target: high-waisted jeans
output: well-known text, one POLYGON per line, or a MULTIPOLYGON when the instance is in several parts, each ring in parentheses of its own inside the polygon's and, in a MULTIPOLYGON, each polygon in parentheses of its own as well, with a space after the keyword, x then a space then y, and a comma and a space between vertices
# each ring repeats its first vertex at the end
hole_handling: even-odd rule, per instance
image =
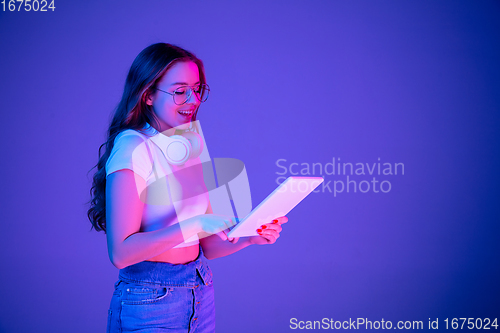
POLYGON ((186 264, 174 264, 159 262, 144 261, 124 268, 119 271, 119 278, 116 283, 108 313, 107 332, 140 332, 144 333, 161 332, 190 332, 202 333, 215 331, 215 312, 212 273, 200 247, 200 254, 195 260, 186 264))

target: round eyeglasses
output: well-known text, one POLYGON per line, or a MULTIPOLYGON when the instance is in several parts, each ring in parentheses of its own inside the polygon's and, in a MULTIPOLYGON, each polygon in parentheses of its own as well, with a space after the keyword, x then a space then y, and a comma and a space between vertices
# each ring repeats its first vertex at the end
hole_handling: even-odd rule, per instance
POLYGON ((193 92, 197 99, 201 102, 205 102, 208 98, 210 90, 209 86, 206 84, 200 84, 192 86, 181 86, 175 89, 172 93, 156 88, 155 89, 173 96, 174 103, 177 105, 182 105, 186 103, 190 99, 193 92))

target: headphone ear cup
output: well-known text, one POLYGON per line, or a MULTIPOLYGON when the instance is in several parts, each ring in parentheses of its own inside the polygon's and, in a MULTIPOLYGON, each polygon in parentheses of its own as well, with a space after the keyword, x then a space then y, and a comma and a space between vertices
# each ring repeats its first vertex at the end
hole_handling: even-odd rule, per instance
POLYGON ((181 135, 185 138, 190 142, 191 146, 191 153, 189 158, 193 159, 199 157, 204 148, 204 143, 202 138, 198 133, 192 132, 186 132, 181 135))
POLYGON ((179 135, 170 136, 170 141, 165 148, 166 158, 169 163, 173 165, 182 165, 186 163, 190 158, 191 154, 193 150, 189 141, 189 140, 179 135))

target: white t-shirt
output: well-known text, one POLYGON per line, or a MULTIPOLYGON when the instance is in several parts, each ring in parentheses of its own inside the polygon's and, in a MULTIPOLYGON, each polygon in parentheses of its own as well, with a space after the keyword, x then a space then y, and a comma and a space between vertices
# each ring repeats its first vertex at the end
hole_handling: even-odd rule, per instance
MULTIPOLYGON (((202 160, 210 160, 206 144, 200 157, 188 160, 183 166, 170 165, 156 141, 149 139, 159 133, 147 123, 143 130, 144 134, 138 131, 129 129, 119 133, 115 139, 113 148, 105 166, 106 176, 121 169, 129 169, 144 179, 146 183, 146 191, 139 195, 144 204, 141 227, 141 231, 151 231, 163 228, 198 215, 205 214, 208 206, 209 198, 203 177, 202 160)), ((199 244, 198 235, 195 235, 174 247, 177 248, 199 244)))

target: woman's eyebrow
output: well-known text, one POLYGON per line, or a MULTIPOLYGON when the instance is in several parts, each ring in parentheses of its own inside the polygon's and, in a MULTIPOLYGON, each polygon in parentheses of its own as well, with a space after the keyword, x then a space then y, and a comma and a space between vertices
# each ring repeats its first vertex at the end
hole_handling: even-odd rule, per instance
MULTIPOLYGON (((177 82, 172 84, 169 86, 180 85, 184 85, 188 86, 189 84, 185 82, 177 82)), ((196 85, 200 83, 198 80, 194 85, 196 85)))

